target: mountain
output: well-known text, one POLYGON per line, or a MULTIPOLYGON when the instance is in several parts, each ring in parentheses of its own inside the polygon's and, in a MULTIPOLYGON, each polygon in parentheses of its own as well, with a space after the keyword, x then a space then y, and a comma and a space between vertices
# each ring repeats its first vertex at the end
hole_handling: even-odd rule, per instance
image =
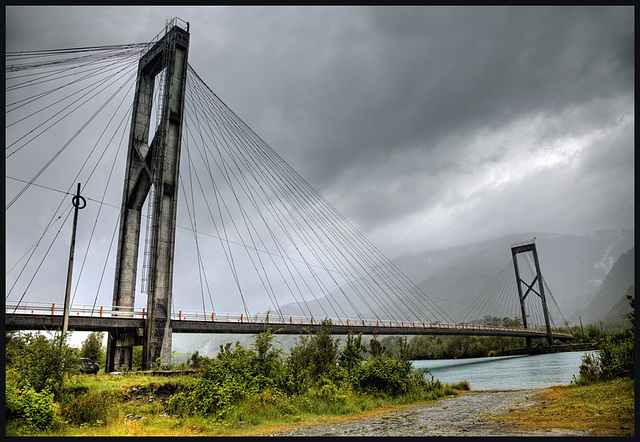
POLYGON ((613 305, 607 314, 603 318, 603 322, 607 328, 614 329, 624 329, 630 326, 632 322, 627 318, 622 317, 631 312, 631 308, 629 304, 628 295, 635 299, 634 289, 634 285, 630 286, 625 294, 621 296, 617 303, 613 305))
MULTIPOLYGON (((634 246, 634 230, 625 230, 589 232, 583 235, 535 233, 526 233, 507 236, 465 247, 444 251, 439 257, 437 252, 430 252, 416 258, 423 262, 433 261, 438 263, 437 270, 423 279, 418 286, 441 306, 455 321, 464 313, 469 304, 487 288, 494 278, 506 267, 512 266, 511 244, 535 238, 542 276, 547 283, 551 296, 557 304, 565 319, 572 322, 578 319, 578 309, 588 304, 599 291, 605 278, 619 257, 634 246), (442 256, 453 257, 447 262, 443 262, 442 256)), ((425 267, 425 274, 429 267, 425 267)))
MULTIPOLYGON (((578 309, 588 304, 598 293, 605 277, 619 257, 634 245, 634 230, 629 229, 594 231, 583 234, 560 234, 533 232, 510 235, 470 245, 450 249, 429 251, 418 255, 405 255, 393 263, 419 287, 443 311, 447 318, 457 322, 468 307, 506 267, 512 268, 511 244, 535 238, 542 274, 550 290, 550 295, 556 302, 565 319, 572 323, 578 320, 578 309)), ((323 309, 330 312, 334 309, 327 298, 321 298, 308 304, 316 317, 324 316, 323 309)), ((296 304, 280 306, 285 314, 299 314, 300 310, 296 304)), ((374 318, 367 309, 358 308, 374 318)), ((351 308, 343 306, 348 315, 351 308)), ((385 310, 383 306, 375 311, 385 310)))
POLYGON ((627 313, 628 307, 628 303, 625 296, 630 287, 634 285, 635 254, 635 248, 631 248, 629 251, 620 256, 606 277, 599 291, 584 308, 578 309, 576 313, 582 316, 583 321, 590 322, 604 319, 607 313, 611 311, 613 306, 617 303, 616 309, 609 315, 609 319, 618 312, 621 314, 627 313), (624 309, 624 304, 627 304, 627 309, 624 309))

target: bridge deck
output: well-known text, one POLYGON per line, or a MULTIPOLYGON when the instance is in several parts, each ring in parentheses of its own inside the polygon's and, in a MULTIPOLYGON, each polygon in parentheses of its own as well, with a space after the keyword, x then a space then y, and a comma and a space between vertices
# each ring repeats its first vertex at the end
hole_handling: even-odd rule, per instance
MULTIPOLYGON (((376 325, 362 325, 351 322, 339 324, 332 323, 332 334, 346 335, 350 332, 356 333, 386 335, 465 335, 546 338, 546 332, 541 330, 512 329, 498 327, 446 324, 416 323, 384 323, 377 321, 376 325)), ((176 319, 171 320, 172 333, 225 333, 256 334, 264 330, 266 326, 281 334, 296 334, 315 333, 323 327, 318 323, 296 323, 291 318, 291 322, 237 321, 215 321, 176 319)), ((69 317, 69 329, 77 331, 108 331, 143 330, 145 320, 141 318, 108 316, 98 317, 76 315, 69 317)), ((20 330, 49 330, 60 329, 62 324, 62 315, 22 314, 6 314, 5 327, 7 331, 20 330)), ((553 339, 566 340, 571 339, 572 335, 561 333, 552 333, 553 339)))

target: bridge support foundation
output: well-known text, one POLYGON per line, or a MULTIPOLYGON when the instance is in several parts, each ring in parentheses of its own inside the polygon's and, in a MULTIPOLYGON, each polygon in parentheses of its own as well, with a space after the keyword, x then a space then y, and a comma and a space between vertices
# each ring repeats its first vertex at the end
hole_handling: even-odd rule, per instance
POLYGON ((135 295, 142 209, 148 195, 154 195, 149 205, 152 211, 152 226, 150 246, 145 326, 143 334, 129 332, 111 333, 108 338, 106 371, 112 371, 121 367, 132 367, 132 347, 141 343, 143 347, 142 365, 144 369, 150 369, 159 358, 162 365, 171 363, 171 305, 178 180, 189 39, 189 32, 174 25, 140 60, 134 101, 121 213, 113 302, 114 308, 126 316, 131 313, 135 304, 135 295), (161 117, 151 141, 153 98, 156 79, 163 82, 159 89, 163 92, 159 102, 155 106, 161 117))

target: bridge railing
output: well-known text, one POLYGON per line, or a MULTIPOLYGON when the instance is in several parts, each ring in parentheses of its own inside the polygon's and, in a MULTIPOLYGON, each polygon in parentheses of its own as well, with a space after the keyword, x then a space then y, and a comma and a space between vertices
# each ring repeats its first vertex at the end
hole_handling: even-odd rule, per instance
MULTIPOLYGON (((275 326, 281 324, 319 325, 325 318, 320 319, 298 316, 285 316, 272 313, 264 314, 244 314, 221 312, 204 313, 199 311, 179 310, 171 312, 171 319, 181 321, 197 321, 255 323, 271 324, 275 326)), ((336 318, 326 318, 334 325, 347 326, 413 328, 446 329, 459 330, 463 329, 474 330, 488 330, 536 333, 542 336, 546 335, 546 330, 539 330, 519 328, 508 328, 484 325, 460 324, 453 324, 434 322, 401 321, 370 319, 336 318)), ((78 304, 70 305, 70 316, 95 317, 116 317, 145 319, 147 314, 144 308, 140 308, 117 306, 94 306, 78 304)), ((6 313, 50 315, 64 315, 64 304, 37 302, 32 302, 24 305, 6 304, 6 313)), ((570 334, 554 332, 554 335, 570 337, 570 334)))

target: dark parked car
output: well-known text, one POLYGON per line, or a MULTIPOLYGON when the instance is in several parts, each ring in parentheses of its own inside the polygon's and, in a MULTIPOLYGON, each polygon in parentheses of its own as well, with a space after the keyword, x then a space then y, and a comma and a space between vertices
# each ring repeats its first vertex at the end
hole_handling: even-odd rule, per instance
POLYGON ((96 374, 99 370, 99 366, 90 359, 88 358, 80 358, 80 363, 78 366, 83 373, 90 374, 96 374))

